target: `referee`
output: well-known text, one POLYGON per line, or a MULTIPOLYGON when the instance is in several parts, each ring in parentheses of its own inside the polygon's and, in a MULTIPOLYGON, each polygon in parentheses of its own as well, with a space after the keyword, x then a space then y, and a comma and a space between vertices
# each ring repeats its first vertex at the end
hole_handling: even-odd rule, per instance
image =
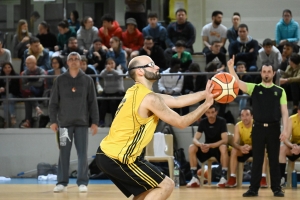
POLYGON ((288 115, 286 94, 284 89, 276 85, 272 82, 275 74, 274 67, 269 64, 264 64, 261 69, 262 82, 259 84, 247 83, 240 80, 234 70, 234 57, 227 62, 229 71, 238 81, 239 87, 242 91, 252 96, 253 113, 254 125, 253 123, 252 136, 253 158, 252 173, 249 190, 243 194, 243 197, 249 197, 258 196, 258 191, 260 187, 260 183, 262 171, 262 167, 264 158, 264 149, 267 148, 267 150, 270 168, 271 182, 271 188, 275 197, 284 197, 284 194, 280 186, 280 174, 279 159, 280 141, 284 141, 287 137, 287 129, 288 115), (280 134, 280 120, 282 116, 283 122, 283 130, 280 134))

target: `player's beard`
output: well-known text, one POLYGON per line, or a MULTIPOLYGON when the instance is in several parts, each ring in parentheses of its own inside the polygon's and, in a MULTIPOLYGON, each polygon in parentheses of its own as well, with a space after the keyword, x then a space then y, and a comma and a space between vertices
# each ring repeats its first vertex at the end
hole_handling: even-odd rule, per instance
POLYGON ((273 81, 274 80, 270 77, 264 77, 262 78, 265 83, 269 83, 273 81))
POLYGON ((161 77, 161 75, 158 70, 156 73, 150 72, 144 69, 145 75, 144 73, 144 77, 148 80, 159 80, 161 77))

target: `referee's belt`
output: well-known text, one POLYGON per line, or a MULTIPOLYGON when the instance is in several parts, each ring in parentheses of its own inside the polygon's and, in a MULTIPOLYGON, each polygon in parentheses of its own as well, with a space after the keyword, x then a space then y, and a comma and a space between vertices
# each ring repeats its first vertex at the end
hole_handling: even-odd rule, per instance
POLYGON ((256 121, 254 121, 255 126, 256 125, 259 125, 264 127, 275 126, 273 125, 278 125, 281 123, 279 121, 275 122, 264 123, 256 121))

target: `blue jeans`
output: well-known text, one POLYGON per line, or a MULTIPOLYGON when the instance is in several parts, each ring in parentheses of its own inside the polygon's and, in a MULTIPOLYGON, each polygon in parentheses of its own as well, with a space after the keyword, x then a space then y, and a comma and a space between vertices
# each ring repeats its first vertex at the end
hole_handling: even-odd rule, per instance
MULTIPOLYGON (((238 103, 239 103, 239 111, 240 111, 244 108, 246 107, 247 103, 247 98, 239 97, 237 97, 234 101, 238 103)), ((248 96, 248 94, 242 94, 242 96, 248 96)))
MULTIPOLYGON (((15 102, 10 100, 9 100, 8 104, 6 101, 3 101, 4 114, 4 118, 6 118, 8 115, 9 112, 10 116, 13 116, 11 115, 15 116, 15 102)), ((8 98, 16 98, 13 94, 9 93, 8 96, 8 98)), ((6 96, 4 93, 2 96, 3 100, 4 98, 5 100, 6 96)))

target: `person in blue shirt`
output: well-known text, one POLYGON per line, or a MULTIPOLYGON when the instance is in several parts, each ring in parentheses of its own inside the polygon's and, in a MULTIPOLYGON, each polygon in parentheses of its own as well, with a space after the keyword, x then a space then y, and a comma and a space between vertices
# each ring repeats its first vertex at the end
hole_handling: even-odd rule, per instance
POLYGON ((294 44, 294 52, 298 53, 299 49, 297 45, 297 44, 299 40, 299 26, 298 22, 294 21, 292 18, 292 14, 291 10, 287 9, 286 8, 283 12, 283 15, 281 20, 277 23, 276 28, 275 36, 276 40, 276 45, 279 47, 277 47, 280 51, 282 54, 283 47, 286 42, 289 42, 294 44))
POLYGON ((111 48, 109 50, 106 55, 106 58, 113 58, 116 64, 116 66, 118 66, 120 65, 123 72, 124 73, 126 73, 128 71, 126 58, 126 54, 124 50, 122 48, 122 44, 119 38, 114 36, 110 40, 110 44, 111 48))

